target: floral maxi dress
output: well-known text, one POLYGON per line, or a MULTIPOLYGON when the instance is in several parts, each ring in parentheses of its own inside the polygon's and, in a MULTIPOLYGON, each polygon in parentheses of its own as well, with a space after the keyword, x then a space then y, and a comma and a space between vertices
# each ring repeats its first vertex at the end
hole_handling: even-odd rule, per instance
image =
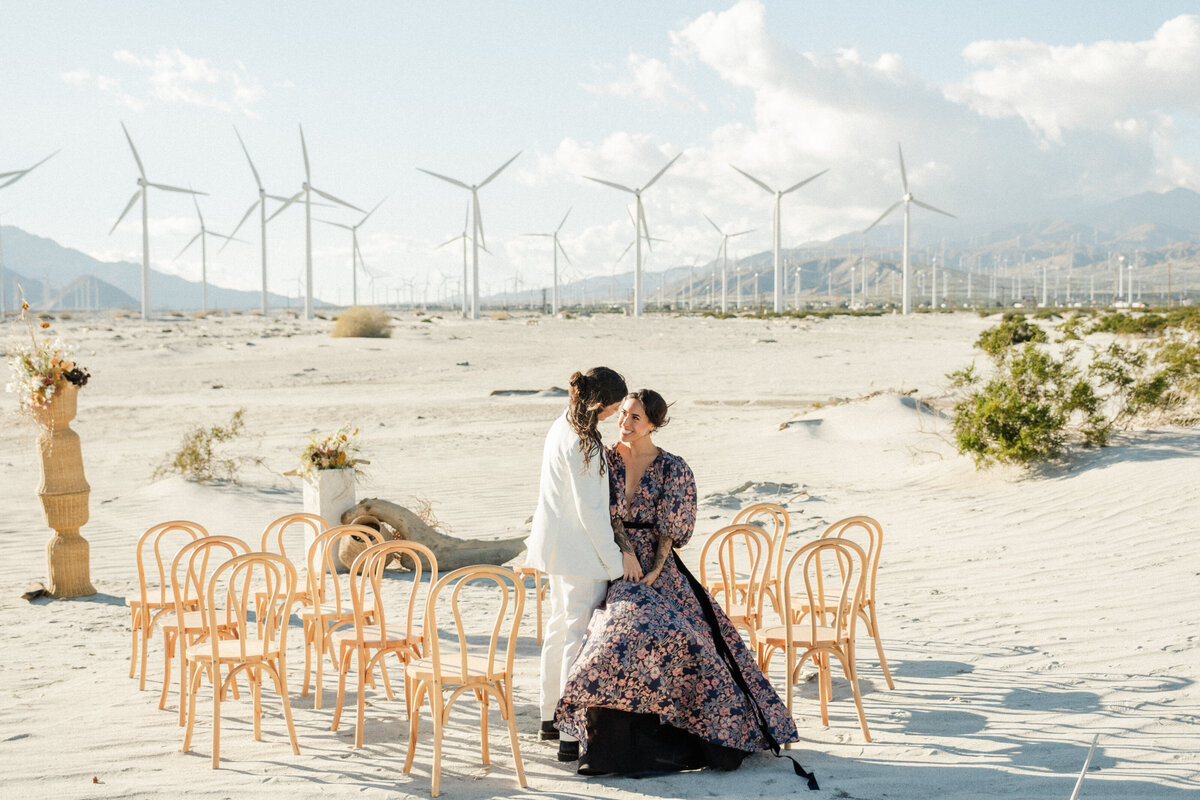
MULTIPOLYGON (((589 708, 658 715, 659 723, 683 731, 721 750, 741 751, 740 756, 771 747, 762 730, 766 727, 778 745, 798 740, 794 720, 719 605, 700 587, 715 612, 715 621, 751 696, 744 692, 719 651, 696 590, 670 557, 652 586, 621 580, 611 583, 605 602, 596 610, 556 711, 556 727, 578 739, 585 754, 597 727, 589 731, 589 708)), ((610 472, 612 514, 636 526, 626 530, 644 571, 653 566, 658 533, 669 535, 676 547, 686 545, 693 532, 697 501, 693 473, 680 457, 661 451, 645 472, 631 502, 627 503, 624 463, 614 445, 605 451, 610 472)))

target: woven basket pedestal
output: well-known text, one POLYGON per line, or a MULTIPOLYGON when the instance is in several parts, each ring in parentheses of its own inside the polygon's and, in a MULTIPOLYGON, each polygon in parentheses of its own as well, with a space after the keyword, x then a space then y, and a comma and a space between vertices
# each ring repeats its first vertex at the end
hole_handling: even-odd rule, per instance
POLYGON ((88 505, 90 488, 85 478, 79 436, 68 425, 75 415, 78 387, 68 384, 57 390, 49 408, 36 411, 36 417, 41 429, 38 437, 41 477, 38 493, 42 503, 45 522, 56 532, 47 545, 48 592, 56 598, 80 597, 95 594, 90 578, 90 560, 88 543, 78 532, 89 519, 88 505))

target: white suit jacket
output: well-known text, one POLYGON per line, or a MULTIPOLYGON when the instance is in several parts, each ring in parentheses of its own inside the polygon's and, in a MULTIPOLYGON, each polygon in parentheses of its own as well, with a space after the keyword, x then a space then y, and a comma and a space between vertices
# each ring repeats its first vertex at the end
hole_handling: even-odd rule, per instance
POLYGON ((614 580, 623 574, 621 553, 614 541, 610 518, 608 474, 599 470, 606 460, 602 450, 593 456, 585 473, 578 434, 573 430, 564 412, 551 427, 544 445, 538 505, 533 516, 531 533, 527 545, 527 564, 549 574, 605 580, 614 580))

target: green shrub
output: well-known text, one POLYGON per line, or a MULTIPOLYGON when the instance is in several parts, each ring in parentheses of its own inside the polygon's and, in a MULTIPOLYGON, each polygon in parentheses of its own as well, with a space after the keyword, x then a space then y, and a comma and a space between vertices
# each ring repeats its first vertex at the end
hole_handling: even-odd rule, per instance
POLYGON ((1026 465, 1057 457, 1071 438, 1080 437, 1089 444, 1104 445, 1109 425, 1099 411, 1101 401, 1073 363, 1075 351, 1068 351, 1060 360, 1029 342, 1021 348, 1004 349, 992 355, 996 370, 992 378, 984 383, 972 366, 949 375, 955 387, 966 390, 966 394, 954 407, 953 428, 959 452, 971 454, 980 468, 994 461, 1026 465))
POLYGON ((1088 333, 1107 333, 1133 335, 1156 335, 1162 332, 1168 325, 1167 317, 1154 313, 1150 313, 1135 315, 1116 312, 1103 315, 1089 329, 1088 333))
POLYGON ((1025 319, 1023 315, 1011 312, 1005 312, 999 325, 984 330, 974 344, 992 357, 1015 345, 1030 342, 1046 342, 1046 334, 1039 326, 1025 319))
POLYGON ((243 418, 245 409, 237 409, 226 426, 215 425, 208 428, 197 426, 188 431, 184 436, 179 449, 175 454, 169 454, 153 475, 155 479, 176 472, 191 481, 234 480, 244 458, 223 457, 217 451, 217 445, 230 441, 240 435, 244 428, 243 418))
POLYGON ((355 306, 348 309, 336 319, 331 335, 335 337, 384 338, 390 337, 392 321, 386 311, 377 307, 361 306, 355 306))

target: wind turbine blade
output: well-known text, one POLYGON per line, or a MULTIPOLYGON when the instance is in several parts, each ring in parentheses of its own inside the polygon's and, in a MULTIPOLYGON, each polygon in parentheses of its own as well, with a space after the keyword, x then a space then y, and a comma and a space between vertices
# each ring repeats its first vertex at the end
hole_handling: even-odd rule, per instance
POLYGON ((776 191, 762 181, 734 165, 730 164, 731 167, 765 190, 766 191, 771 194, 775 194, 776 191))
POLYGON ((418 167, 417 170, 466 189, 471 191, 472 187, 456 179, 418 167))
POLYGON ((202 232, 205 228, 204 222, 200 208, 195 194, 193 192, 192 197, 193 201, 200 223, 202 232))
POLYGON ((436 250, 437 249, 458 241, 459 239, 466 238, 465 234, 461 234, 450 239, 437 246, 436 250))
POLYGON ((652 249, 649 244, 651 239, 648 229, 640 194, 637 199, 637 214, 640 227, 647 241, 647 245, 648 249, 652 249))
POLYGON ((710 223, 718 233, 724 236, 724 233, 714 221, 705 214, 702 214, 710 223))
POLYGON ((310 190, 326 199, 365 214, 362 209, 352 204, 331 195, 310 185, 310 190))
POLYGON ((313 221, 321 222, 321 223, 353 231, 353 227, 342 223, 321 219, 316 219, 313 221))
POLYGON ((616 260, 615 264, 620 262, 629 250, 633 247, 636 240, 635 241, 631 241, 621 253, 616 260))
POLYGON ((569 257, 567 253, 560 243, 556 238, 555 244, 567 263, 573 266, 573 263, 569 257))
POLYGON ((553 237, 555 234, 541 233, 526 233, 522 236, 548 237, 553 237))
POLYGON ((912 202, 916 205, 920 206, 924 208, 953 218, 957 218, 955 215, 937 208, 913 198, 912 202))
POLYGON ((472 203, 468 202, 465 209, 464 214, 464 223, 462 236, 466 236, 468 228, 468 222, 470 214, 471 204, 472 203))
POLYGON ((298 201, 305 191, 301 190, 291 197, 286 200, 283 205, 267 218, 268 223, 276 217, 291 205, 298 201))
POLYGON ((129 201, 110 230, 110 236, 142 194, 145 188, 140 188, 134 194, 129 201))
POLYGON ((898 151, 900 168, 901 172, 903 189, 906 194, 909 192, 905 166, 901 146, 898 141, 898 151))
POLYGON ((258 188, 260 192, 265 192, 259 174, 254 165, 238 129, 234 124, 235 133, 248 162, 258 188))
POLYGON ((731 238, 751 233, 757 229, 750 229, 730 234, 729 233, 729 238, 731 238))
POLYGON ((147 186, 163 190, 181 193, 185 193, 195 195, 207 196, 207 193, 199 191, 161 184, 147 182, 147 186))
POLYGON ((863 230, 865 234, 867 232, 877 225, 893 211, 904 203, 902 200, 894 203, 877 219, 867 228, 863 230))
POLYGON ((782 194, 787 194, 800 188, 824 174, 829 171, 828 168, 798 183, 783 191, 782 194))
POLYGON ((369 211, 366 214, 359 222, 358 224, 354 226, 355 228, 359 227, 366 222, 369 217, 383 204, 387 198, 386 197, 380 201, 369 211))
POLYGON ((672 159, 642 187, 642 191, 649 188, 652 185, 683 155, 679 153, 672 159))
POLYGON ((624 191, 632 194, 636 194, 635 190, 623 185, 613 182, 589 176, 582 176, 586 179, 624 191))
POLYGON ((263 200, 257 200, 252 204, 236 226, 235 227, 230 235, 231 239, 237 233, 240 228, 263 200))
POLYGON ((122 120, 121 125, 125 136, 133 154, 141 176, 145 180, 146 178, 144 168, 142 163, 126 127, 122 120))
POLYGON ((481 207, 478 198, 477 191, 473 190, 472 193, 474 213, 474 227, 478 234, 479 241, 486 250, 486 243, 481 215, 481 207))
POLYGON ((368 269, 365 262, 365 259, 356 240, 353 249, 358 258, 358 261, 364 272, 373 277, 372 273, 368 269))
POLYGON ((555 230, 555 234, 556 233, 561 230, 566 221, 574 207, 570 207, 562 219, 559 225, 555 230))
POLYGON ((178 253, 173 260, 177 260, 198 238, 203 234, 203 230, 196 234, 178 253))
POLYGON ((483 181, 481 182, 477 188, 481 188, 491 182, 496 177, 520 155, 522 151, 520 151, 492 173, 483 181))
POLYGON ((306 145, 305 138, 303 132, 302 125, 300 125, 299 129, 302 146, 302 151, 306 177, 306 182, 311 183, 310 165, 306 145))
POLYGON ((11 179, 0 185, 0 189, 13 184, 20 179, 54 156, 60 151, 55 152, 28 168, 5 173, 0 173, 0 179, 9 178, 11 179))
POLYGON ((235 239, 232 235, 228 235, 222 234, 218 232, 206 230, 203 232, 209 236, 213 236, 231 241, 235 241, 244 242, 244 240, 235 239))

